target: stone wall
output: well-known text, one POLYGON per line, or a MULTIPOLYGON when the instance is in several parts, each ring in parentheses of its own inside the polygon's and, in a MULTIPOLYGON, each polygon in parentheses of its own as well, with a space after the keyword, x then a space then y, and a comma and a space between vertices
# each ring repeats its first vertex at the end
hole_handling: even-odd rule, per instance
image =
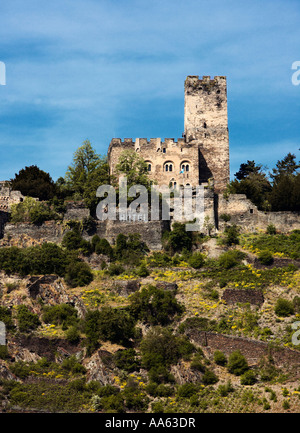
POLYGON ((66 211, 64 215, 64 220, 75 220, 79 221, 89 217, 90 216, 90 212, 89 210, 84 203, 85 202, 80 202, 68 201, 66 205, 66 211))
MULTIPOLYGON (((95 225, 95 231, 92 233, 83 232, 83 237, 89 241, 94 234, 98 234, 100 238, 106 238, 113 246, 119 233, 127 235, 130 233, 139 233, 142 239, 150 249, 157 250, 163 249, 161 241, 162 235, 165 230, 169 230, 169 221, 130 222, 116 221, 97 221, 95 225)), ((36 225, 29 223, 6 224, 4 230, 4 236, 1 242, 1 246, 16 246, 23 247, 40 244, 44 242, 50 242, 60 244, 65 233, 70 230, 61 223, 54 221, 48 221, 40 225, 36 225)))
POLYGON ((264 298, 263 294, 261 290, 249 289, 232 289, 228 288, 223 291, 222 299, 226 301, 227 304, 244 303, 248 303, 259 306, 263 304, 264 300, 264 298))
POLYGON ((226 199, 221 195, 218 196, 218 213, 219 217, 218 222, 218 229, 223 230, 226 224, 220 219, 220 215, 225 214, 229 214, 231 217, 229 224, 236 224, 241 227, 241 230, 245 232, 250 231, 265 230, 269 224, 273 224, 279 232, 288 232, 295 229, 300 229, 300 212, 289 212, 285 211, 277 212, 267 212, 259 211, 255 205, 243 194, 232 194, 226 199))
POLYGON ((197 76, 188 76, 185 83, 184 130, 183 138, 179 138, 176 142, 172 137, 162 141, 159 137, 148 140, 144 138, 138 138, 134 141, 130 138, 122 140, 118 138, 112 139, 108 150, 108 158, 111 174, 116 174, 116 167, 119 157, 124 150, 131 150, 137 152, 148 164, 150 177, 160 185, 188 185, 195 186, 206 182, 213 177, 217 193, 223 191, 229 181, 229 149, 227 103, 227 90, 226 77, 220 76, 212 78, 205 76, 201 79, 197 76), (183 165, 186 172, 180 173, 183 165), (169 170, 172 165, 172 171, 169 170))
POLYGON ((163 141, 159 138, 152 139, 148 140, 143 138, 138 138, 134 141, 131 139, 126 139, 123 141, 119 138, 115 138, 111 140, 108 151, 108 160, 111 174, 115 174, 118 161, 120 156, 124 150, 131 150, 136 152, 147 162, 149 177, 155 181, 160 185, 168 186, 171 184, 176 186, 188 184, 192 186, 199 185, 199 157, 198 146, 186 143, 184 139, 179 138, 176 142, 173 138, 167 138, 163 141), (181 169, 183 165, 188 165, 188 170, 184 173, 180 173, 181 169), (168 170, 165 169, 168 165, 168 170))
POLYGON ((150 249, 155 250, 162 250, 162 243, 161 241, 163 232, 169 229, 169 221, 160 221, 138 222, 114 221, 110 221, 98 221, 96 225, 96 232, 100 238, 106 238, 114 246, 118 234, 122 233, 126 235, 135 233, 139 233, 141 235, 141 239, 145 242, 150 249))
POLYGON ((266 342, 248 339, 249 338, 238 337, 205 331, 193 330, 186 332, 193 341, 206 348, 211 355, 217 350, 224 352, 228 356, 234 351, 239 350, 245 357, 250 365, 257 365, 263 357, 271 355, 277 367, 283 367, 287 369, 291 368, 298 367, 300 363, 300 351, 293 350, 288 348, 277 348, 266 342))
POLYGON ((11 245, 22 247, 39 244, 46 242, 60 243, 62 239, 64 232, 63 225, 54 221, 48 221, 40 225, 36 225, 29 223, 18 223, 14 224, 8 223, 5 225, 4 232, 4 236, 1 242, 2 246, 13 246, 11 245))

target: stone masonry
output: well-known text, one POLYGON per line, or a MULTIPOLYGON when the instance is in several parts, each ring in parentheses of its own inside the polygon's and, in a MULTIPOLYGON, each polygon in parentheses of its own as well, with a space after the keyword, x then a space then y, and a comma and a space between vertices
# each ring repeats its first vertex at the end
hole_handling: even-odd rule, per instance
POLYGON ((213 179, 216 193, 224 191, 229 180, 229 150, 227 104, 227 86, 225 77, 215 77, 211 80, 209 76, 205 76, 201 79, 197 76, 188 76, 185 82, 184 135, 176 141, 171 137, 164 140, 156 138, 148 140, 144 138, 138 138, 134 141, 130 138, 122 140, 118 138, 112 138, 108 151, 108 160, 111 174, 116 174, 116 166, 123 150, 132 150, 139 153, 147 164, 150 177, 160 185, 173 186, 190 185, 194 187, 201 184, 206 183, 213 179))

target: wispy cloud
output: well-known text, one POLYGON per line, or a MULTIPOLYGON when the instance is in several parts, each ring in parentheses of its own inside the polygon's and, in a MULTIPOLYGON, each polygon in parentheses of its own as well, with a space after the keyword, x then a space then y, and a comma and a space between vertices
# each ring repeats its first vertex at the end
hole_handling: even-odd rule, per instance
POLYGON ((299 138, 299 88, 291 85, 291 63, 299 58, 298 24, 300 17, 299 2, 294 0, 270 0, 249 2, 213 0, 151 0, 72 0, 46 2, 13 0, 0 5, 0 60, 5 61, 7 68, 7 86, 0 86, 0 178, 10 177, 29 161, 29 155, 55 178, 64 174, 74 151, 86 138, 90 138, 99 153, 105 153, 112 136, 131 137, 180 136, 183 129, 183 85, 186 75, 227 75, 232 163, 245 153, 245 159, 253 159, 271 161, 273 143, 284 142, 292 148, 299 138), (254 146, 256 142, 262 143, 264 147, 254 146))

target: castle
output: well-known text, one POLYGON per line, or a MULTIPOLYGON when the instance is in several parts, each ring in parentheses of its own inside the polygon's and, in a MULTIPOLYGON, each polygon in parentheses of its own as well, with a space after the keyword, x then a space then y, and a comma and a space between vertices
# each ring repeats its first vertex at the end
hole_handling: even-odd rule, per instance
POLYGON ((108 151, 108 160, 111 174, 115 174, 117 164, 121 153, 125 150, 133 150, 139 153, 147 164, 149 175, 158 185, 177 186, 186 185, 195 186, 213 182, 215 193, 222 193, 229 182, 229 147, 227 101, 227 89, 226 76, 217 76, 212 79, 208 76, 203 76, 201 80, 196 76, 187 76, 185 83, 184 128, 183 138, 178 138, 176 142, 173 138, 167 138, 163 141, 159 138, 153 138, 148 141, 144 138, 138 138, 134 141, 128 138, 123 141, 119 138, 112 138, 108 151))
MULTIPOLYGON (((229 144, 227 102, 227 85, 225 76, 208 77, 188 76, 185 81, 184 126, 183 137, 176 140, 169 138, 163 140, 156 138, 148 140, 144 138, 128 139, 112 138, 108 151, 108 161, 111 174, 116 174, 116 166, 123 151, 130 150, 138 153, 146 162, 150 178, 160 186, 168 186, 177 187, 189 185, 193 187, 204 186, 204 213, 213 231, 223 231, 226 226, 224 215, 230 218, 230 224, 237 224, 242 231, 250 231, 265 230, 268 224, 274 224, 279 231, 285 232, 299 228, 299 212, 262 212, 243 194, 224 194, 226 187, 230 180, 229 163, 229 144)), ((61 242, 64 232, 63 225, 58 225, 56 221, 48 221, 40 226, 26 223, 9 224, 10 205, 21 202, 24 198, 20 192, 11 190, 6 182, 0 182, 0 239, 3 238, 6 246, 9 238, 22 239, 24 236, 37 242, 61 242)), ((170 229, 170 221, 161 220, 144 222, 112 221, 95 221, 95 232, 113 244, 119 233, 140 233, 141 237, 152 250, 162 249, 161 239, 164 231, 170 229)), ((89 210, 77 204, 68 210, 64 216, 64 220, 82 220, 89 216, 89 210)), ((85 237, 89 239, 91 235, 86 232, 85 237)))

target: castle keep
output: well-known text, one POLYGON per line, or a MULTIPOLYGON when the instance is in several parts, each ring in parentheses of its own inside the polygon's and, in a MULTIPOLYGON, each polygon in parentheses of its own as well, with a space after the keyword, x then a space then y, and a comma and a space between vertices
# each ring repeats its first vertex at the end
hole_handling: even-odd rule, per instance
POLYGON ((168 185, 176 187, 183 185, 189 185, 193 187, 210 182, 214 183, 215 193, 223 192, 229 180, 229 150, 226 77, 217 76, 212 79, 208 76, 203 76, 201 80, 196 76, 188 76, 185 82, 184 127, 183 139, 178 137, 177 141, 172 138, 165 138, 163 142, 160 138, 153 138, 148 141, 146 138, 138 138, 134 141, 126 137, 123 142, 120 138, 112 138, 108 151, 108 160, 111 174, 115 174, 118 161, 122 152, 128 149, 136 151, 146 161, 150 177, 160 185, 168 185))

